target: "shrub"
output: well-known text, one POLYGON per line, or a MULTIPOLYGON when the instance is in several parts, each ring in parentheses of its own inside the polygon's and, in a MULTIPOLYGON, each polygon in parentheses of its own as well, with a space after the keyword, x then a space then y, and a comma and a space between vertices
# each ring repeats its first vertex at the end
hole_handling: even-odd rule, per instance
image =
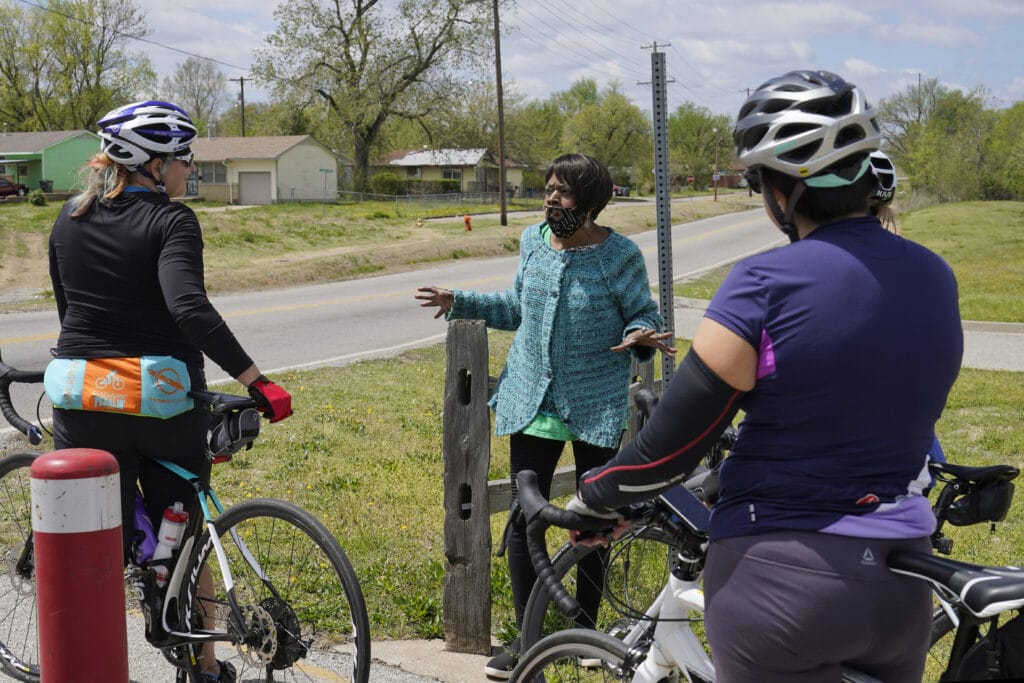
POLYGON ((43 190, 37 189, 31 191, 28 197, 30 203, 35 206, 45 206, 49 203, 43 190))
POLYGON ((394 195, 404 194, 406 184, 397 174, 389 172, 384 172, 374 175, 370 180, 370 185, 371 189, 375 194, 394 195))

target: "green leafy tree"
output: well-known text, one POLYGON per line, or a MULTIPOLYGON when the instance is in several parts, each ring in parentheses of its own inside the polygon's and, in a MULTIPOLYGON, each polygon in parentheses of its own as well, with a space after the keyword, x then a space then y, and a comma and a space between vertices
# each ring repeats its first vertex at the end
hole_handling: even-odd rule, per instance
MULTIPOLYGON (((305 105, 285 100, 276 100, 272 102, 245 102, 245 133, 247 137, 258 136, 301 135, 312 134, 326 144, 330 139, 333 147, 333 137, 324 138, 319 136, 312 123, 317 112, 315 106, 305 105)), ((232 106, 223 111, 218 118, 211 134, 221 137, 241 136, 241 102, 235 102, 232 106)))
POLYGON ((1024 102, 1018 102, 998 114, 998 120, 993 128, 988 146, 989 152, 988 166, 993 176, 993 184, 997 185, 997 190, 1005 190, 1006 196, 1018 199, 1024 199, 1024 102))
POLYGON ((649 167, 653 149, 651 123, 640 109, 625 97, 614 84, 599 95, 597 101, 584 103, 573 113, 567 117, 563 128, 561 142, 562 151, 587 153, 604 163, 619 181, 632 183, 635 176, 634 168, 649 167))
POLYGON ((670 174, 674 181, 684 181, 687 176, 694 176, 697 187, 707 187, 713 172, 732 164, 733 156, 730 134, 732 129, 732 119, 726 114, 714 114, 707 108, 686 101, 669 115, 667 124, 670 167, 670 174))
POLYGON ((927 78, 911 85, 904 90, 880 101, 878 107, 878 120, 884 135, 887 149, 896 161, 902 161, 910 152, 915 143, 917 136, 921 134, 931 117, 940 99, 949 93, 949 89, 942 85, 937 78, 927 78))
POLYGON ((272 85, 276 94, 298 99, 309 92, 318 95, 352 142, 356 187, 366 187, 371 151, 386 122, 393 117, 415 120, 452 106, 461 92, 456 75, 458 70, 490 60, 492 52, 491 3, 444 0, 429 2, 414 0, 385 3, 380 0, 296 0, 281 4, 275 12, 278 29, 267 38, 268 47, 259 50, 254 73, 258 79, 272 85))
POLYGON ((149 94, 155 89, 155 76, 146 56, 127 51, 128 41, 148 34, 144 15, 134 0, 47 0, 44 9, 22 8, 9 3, 0 4, 0 73, 5 77, 5 86, 0 92, 0 113, 19 130, 51 130, 92 128, 100 117, 112 108, 149 94))
POLYGON ((967 95, 958 90, 948 91, 937 98, 930 116, 920 131, 908 140, 907 155, 914 186, 924 188, 945 203, 982 198, 985 177, 987 169, 985 155, 988 137, 995 123, 995 113, 984 109, 983 90, 978 89, 967 95))

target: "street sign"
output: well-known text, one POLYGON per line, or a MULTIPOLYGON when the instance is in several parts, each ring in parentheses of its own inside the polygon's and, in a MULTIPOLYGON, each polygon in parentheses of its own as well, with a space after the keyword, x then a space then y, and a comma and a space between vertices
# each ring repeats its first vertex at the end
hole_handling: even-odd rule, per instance
POLYGON ((716 173, 713 174, 712 179, 714 182, 718 182, 720 179, 720 174, 716 172, 716 173))
POLYGON ((326 168, 323 168, 319 169, 319 172, 327 174, 335 172, 333 170, 333 169, 326 168))

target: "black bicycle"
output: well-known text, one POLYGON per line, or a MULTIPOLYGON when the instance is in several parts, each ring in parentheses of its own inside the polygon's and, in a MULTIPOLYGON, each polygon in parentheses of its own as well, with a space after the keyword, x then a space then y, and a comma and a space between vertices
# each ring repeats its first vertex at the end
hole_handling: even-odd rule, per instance
MULTIPOLYGON (((129 564, 125 574, 146 622, 146 639, 176 667, 178 683, 206 681, 198 665, 202 645, 214 642, 216 656, 235 669, 239 680, 292 681, 315 680, 307 665, 340 672, 347 664, 355 683, 368 682, 370 662, 370 631, 364 600, 356 574, 337 540, 323 524, 295 504, 275 499, 251 499, 225 509, 208 482, 169 461, 156 461, 190 483, 199 495, 181 546, 170 560, 170 578, 164 589, 157 588, 154 567, 129 564), (213 578, 213 590, 201 583, 206 572, 213 578)), ((0 668, 9 676, 27 682, 40 681, 34 564, 31 524, 30 467, 38 452, 17 452, 0 459, 0 668)), ((259 433, 260 418, 253 399, 208 391, 193 391, 191 397, 209 409, 214 419, 209 441, 212 462, 225 462, 240 450, 250 448, 259 433)), ((10 382, 42 382, 42 373, 20 372, 0 362, 0 409, 7 421, 38 443, 39 429, 19 416, 10 404, 10 382)))

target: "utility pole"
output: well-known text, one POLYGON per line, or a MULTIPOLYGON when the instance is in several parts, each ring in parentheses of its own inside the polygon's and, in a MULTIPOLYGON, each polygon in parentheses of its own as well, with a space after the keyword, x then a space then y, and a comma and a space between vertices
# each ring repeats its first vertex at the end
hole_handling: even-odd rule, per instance
MULTIPOLYGON (((654 159, 656 202, 656 227, 658 251, 659 307, 667 330, 674 330, 674 303, 672 273, 672 252, 671 213, 669 187, 669 158, 667 124, 667 107, 665 54, 658 51, 658 45, 656 41, 652 47, 653 51, 651 56, 654 142, 654 159)), ((662 353, 662 392, 666 389, 674 371, 674 359, 662 353)))
POLYGON ((230 81, 239 83, 240 87, 240 102, 241 124, 241 136, 246 137, 245 122, 245 110, 244 87, 244 81, 247 80, 243 77, 231 78, 230 81))
POLYGON ((500 225, 507 226, 507 212, 506 173, 504 145, 504 121, 500 39, 499 16, 498 0, 493 0, 494 37, 496 72, 496 84, 498 131, 498 180, 500 199, 500 225))

